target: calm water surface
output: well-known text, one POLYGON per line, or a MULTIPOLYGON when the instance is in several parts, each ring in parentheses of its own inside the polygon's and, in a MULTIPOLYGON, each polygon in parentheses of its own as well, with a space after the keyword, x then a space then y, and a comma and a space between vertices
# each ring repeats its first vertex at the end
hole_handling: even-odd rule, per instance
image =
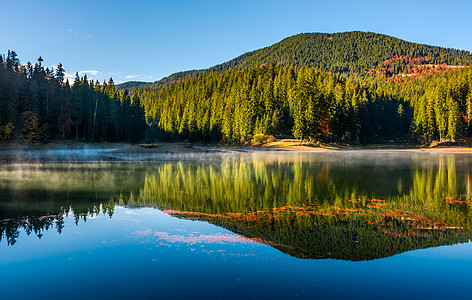
POLYGON ((472 265, 471 155, 394 152, 354 151, 315 153, 258 152, 229 155, 120 157, 107 154, 105 149, 57 149, 51 151, 30 149, 0 152, 0 281, 1 299, 265 299, 361 299, 468 298, 472 265))

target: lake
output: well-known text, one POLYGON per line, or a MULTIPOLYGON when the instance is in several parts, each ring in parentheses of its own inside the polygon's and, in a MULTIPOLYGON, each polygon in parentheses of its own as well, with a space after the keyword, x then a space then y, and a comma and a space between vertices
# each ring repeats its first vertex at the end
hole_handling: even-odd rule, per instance
POLYGON ((112 155, 104 148, 53 147, 49 149, 19 148, 0 151, 0 299, 293 299, 361 299, 468 298, 472 265, 472 202, 471 179, 472 155, 424 152, 379 151, 281 152, 243 152, 232 154, 171 155, 112 155))

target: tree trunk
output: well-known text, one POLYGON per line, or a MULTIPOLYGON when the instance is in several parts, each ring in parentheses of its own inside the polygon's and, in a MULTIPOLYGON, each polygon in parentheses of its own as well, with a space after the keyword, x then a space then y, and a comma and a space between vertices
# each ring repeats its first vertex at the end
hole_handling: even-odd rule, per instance
POLYGON ((93 140, 95 136, 95 124, 97 111, 98 103, 98 93, 96 97, 96 102, 94 114, 93 120, 92 137, 91 136, 92 140, 93 140))

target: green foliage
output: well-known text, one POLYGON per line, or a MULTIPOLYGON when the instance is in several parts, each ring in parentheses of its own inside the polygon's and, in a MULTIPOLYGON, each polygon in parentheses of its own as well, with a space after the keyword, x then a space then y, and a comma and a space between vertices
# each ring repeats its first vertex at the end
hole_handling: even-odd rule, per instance
POLYGON ((7 140, 10 138, 13 128, 13 126, 11 122, 8 123, 2 126, 0 126, 0 140, 7 140))
POLYGON ((253 144, 257 145, 270 143, 275 141, 275 137, 271 135, 261 134, 255 134, 252 139, 251 142, 253 144))
POLYGON ((22 114, 23 116, 25 125, 24 126, 22 130, 22 132, 28 140, 39 140, 40 132, 39 133, 39 128, 38 119, 35 113, 31 111, 26 111, 22 114))

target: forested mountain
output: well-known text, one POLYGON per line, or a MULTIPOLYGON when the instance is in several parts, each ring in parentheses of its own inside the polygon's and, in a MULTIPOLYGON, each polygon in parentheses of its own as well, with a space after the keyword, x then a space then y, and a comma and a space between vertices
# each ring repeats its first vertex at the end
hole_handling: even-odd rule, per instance
POLYGON ((13 51, 0 60, 0 139, 25 138, 32 140, 73 139, 88 141, 138 141, 146 137, 151 140, 223 141, 229 143, 243 143, 261 140, 268 136, 292 134, 296 138, 320 142, 354 144, 393 141, 428 142, 434 140, 469 140, 472 136, 472 73, 470 52, 411 43, 384 35, 360 32, 348 32, 333 34, 312 33, 295 35, 269 47, 245 54, 233 60, 206 70, 184 72, 172 75, 152 85, 136 82, 124 83, 121 91, 116 90, 112 81, 101 84, 77 76, 73 86, 63 83, 64 72, 61 64, 55 71, 42 68, 41 59, 34 65, 21 66, 13 51))
MULTIPOLYGON (((304 33, 289 37, 273 45, 257 50, 246 53, 234 59, 207 69, 186 71, 173 74, 149 85, 156 87, 162 87, 176 82, 180 80, 208 74, 212 72, 221 72, 233 68, 241 68, 249 66, 258 66, 262 64, 272 63, 282 66, 310 67, 330 72, 363 75, 369 70, 376 69, 383 70, 384 62, 401 57, 408 60, 403 67, 392 68, 390 73, 398 74, 408 70, 408 64, 414 62, 409 59, 422 58, 421 63, 427 65, 437 65, 441 64, 452 65, 470 65, 472 61, 472 54, 468 51, 464 51, 409 42, 386 35, 369 32, 353 31, 333 34, 325 33, 304 33)), ((396 60, 398 66, 401 60, 396 60)))
POLYGON ((472 69, 467 67, 414 79, 406 82, 387 81, 379 78, 351 78, 310 68, 284 67, 268 64, 263 66, 229 70, 193 78, 158 89, 149 87, 131 90, 132 94, 141 98, 147 117, 163 135, 193 140, 236 142, 247 142, 259 135, 292 134, 297 138, 315 141, 355 144, 387 141, 391 140, 404 141, 458 140, 471 137, 472 129, 470 122, 472 111, 472 69))
POLYGON ((129 89, 137 87, 146 86, 150 84, 148 82, 134 81, 130 81, 128 82, 122 83, 115 86, 115 89, 118 90, 122 90, 129 89))
POLYGON ((78 73, 72 86, 64 78, 65 72, 61 63, 56 70, 43 69, 41 56, 34 66, 30 63, 21 65, 15 51, 9 51, 6 58, 0 55, 0 140, 25 140, 47 142, 45 141, 72 139, 84 141, 130 141, 135 142, 143 138, 146 127, 143 108, 140 103, 140 99, 135 96, 131 97, 127 91, 121 93, 115 90, 112 78, 103 84, 88 80, 86 76, 79 78, 78 73))

